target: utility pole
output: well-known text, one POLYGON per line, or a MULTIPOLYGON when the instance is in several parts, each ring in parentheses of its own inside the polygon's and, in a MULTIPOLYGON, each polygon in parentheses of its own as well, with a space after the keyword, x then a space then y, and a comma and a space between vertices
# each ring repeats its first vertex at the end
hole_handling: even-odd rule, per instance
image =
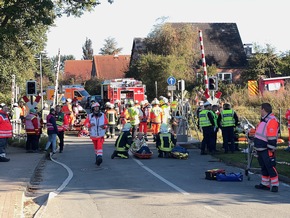
POLYGON ((55 84, 54 97, 53 102, 53 106, 51 107, 55 108, 55 107, 58 103, 58 85, 59 87, 58 82, 59 77, 60 65, 60 48, 58 51, 58 59, 56 71, 55 84))

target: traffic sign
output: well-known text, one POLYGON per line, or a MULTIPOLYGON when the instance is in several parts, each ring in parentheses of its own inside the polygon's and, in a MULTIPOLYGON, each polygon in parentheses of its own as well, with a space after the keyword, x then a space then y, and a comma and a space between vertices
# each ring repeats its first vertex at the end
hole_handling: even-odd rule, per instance
POLYGON ((176 86, 174 85, 169 85, 168 87, 167 85, 168 91, 175 91, 176 90, 176 86))
POLYGON ((168 85, 170 85, 171 86, 176 84, 176 80, 175 77, 171 76, 169 77, 168 77, 167 81, 168 85))

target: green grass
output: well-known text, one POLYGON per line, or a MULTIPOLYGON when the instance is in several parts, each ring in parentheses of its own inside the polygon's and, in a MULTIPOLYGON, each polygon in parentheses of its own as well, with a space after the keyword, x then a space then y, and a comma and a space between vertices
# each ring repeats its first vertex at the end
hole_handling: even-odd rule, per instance
MULTIPOLYGON (((213 156, 217 158, 221 161, 229 165, 231 165, 239 167, 246 170, 248 163, 247 158, 247 154, 238 151, 233 154, 230 153, 226 154, 223 153, 222 144, 222 137, 220 132, 218 133, 217 148, 217 149, 221 151, 213 156)), ((290 178, 290 152, 285 152, 284 149, 287 148, 288 138, 285 136, 289 133, 283 132, 282 132, 284 143, 278 144, 276 153, 276 157, 277 163, 276 167, 279 175, 282 175, 286 177, 290 178)), ((254 157, 250 168, 252 169, 255 168, 254 171, 259 173, 260 172, 260 168, 256 157, 254 157)), ((201 142, 202 138, 202 133, 194 131, 191 131, 192 135, 193 138, 198 139, 198 137, 201 142)), ((244 149, 247 148, 247 144, 244 144, 240 143, 239 146, 240 149, 244 149)))

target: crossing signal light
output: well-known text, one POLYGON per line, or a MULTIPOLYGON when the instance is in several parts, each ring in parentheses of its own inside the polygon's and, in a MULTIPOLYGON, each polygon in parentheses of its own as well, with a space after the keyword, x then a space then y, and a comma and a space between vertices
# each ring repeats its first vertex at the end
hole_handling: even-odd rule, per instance
POLYGON ((36 81, 27 81, 26 88, 26 92, 27 96, 33 96, 37 95, 37 90, 36 81))
POLYGON ((216 76, 212 76, 214 77, 209 77, 209 90, 212 91, 217 91, 218 89, 218 81, 216 76))

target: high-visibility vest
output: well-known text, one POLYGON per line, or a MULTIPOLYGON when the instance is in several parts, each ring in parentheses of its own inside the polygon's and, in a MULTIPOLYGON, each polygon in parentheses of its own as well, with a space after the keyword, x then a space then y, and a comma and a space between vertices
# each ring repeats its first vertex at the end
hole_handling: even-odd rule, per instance
POLYGON ((208 113, 210 113, 210 111, 205 109, 203 110, 199 113, 199 123, 200 127, 205 127, 212 126, 212 124, 209 119, 208 117, 208 113))
POLYGON ((116 110, 112 109, 108 109, 110 110, 106 111, 106 115, 108 120, 108 124, 110 125, 114 125, 116 124, 116 120, 117 114, 116 110))
POLYGON ((224 127, 231 127, 235 126, 234 111, 231 109, 229 110, 225 109, 227 110, 223 110, 221 113, 221 126, 224 127))
POLYGON ((259 123, 256 129, 254 143, 255 141, 255 146, 256 150, 260 151, 262 150, 266 150, 267 148, 271 149, 275 149, 276 147, 268 143, 268 140, 277 140, 278 137, 279 125, 277 118, 272 114, 271 114, 259 123))
POLYGON ((11 124, 7 113, 1 110, 0 111, 0 138, 11 138, 12 136, 12 126, 11 124))
POLYGON ((158 148, 161 150, 166 152, 170 152, 174 146, 174 145, 171 139, 172 136, 171 133, 160 133, 159 135, 161 143, 160 147, 158 148))
POLYGON ((150 120, 152 123, 156 123, 158 124, 162 122, 162 118, 163 114, 161 113, 163 113, 162 109, 158 106, 155 106, 151 109, 150 114, 150 120))

